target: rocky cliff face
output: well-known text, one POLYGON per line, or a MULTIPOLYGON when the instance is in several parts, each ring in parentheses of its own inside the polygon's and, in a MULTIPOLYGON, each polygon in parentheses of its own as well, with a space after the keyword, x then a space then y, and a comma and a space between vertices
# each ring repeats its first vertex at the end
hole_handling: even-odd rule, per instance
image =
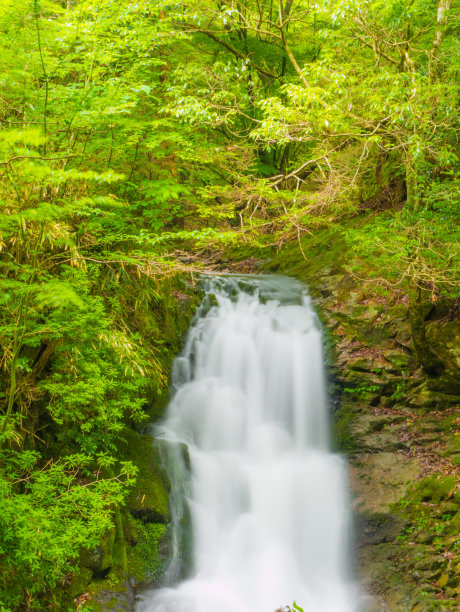
POLYGON ((360 281, 345 272, 340 258, 327 262, 321 253, 306 251, 310 256, 305 260, 296 246, 284 249, 268 264, 270 268, 299 277, 309 285, 325 327, 337 447, 348 454, 350 467, 349 474, 355 520, 358 574, 366 590, 374 596, 370 609, 396 612, 457 610, 460 597, 460 413, 459 409, 460 325, 454 304, 426 304, 425 325, 431 349, 444 363, 443 375, 431 379, 416 363, 409 327, 407 297, 397 290, 381 292, 381 287, 360 281))

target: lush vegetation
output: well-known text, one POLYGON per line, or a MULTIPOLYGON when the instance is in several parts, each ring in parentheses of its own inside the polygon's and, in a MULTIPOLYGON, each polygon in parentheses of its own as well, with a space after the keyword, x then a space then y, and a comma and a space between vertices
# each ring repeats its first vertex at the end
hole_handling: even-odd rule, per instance
POLYGON ((121 505, 135 477, 136 467, 119 459, 118 444, 127 428, 147 420, 146 404, 166 383, 163 330, 144 327, 146 312, 161 303, 162 280, 210 264, 227 247, 267 249, 297 240, 304 258, 301 237, 332 226, 350 248, 350 270, 366 282, 402 288, 409 297, 413 344, 420 363, 430 375, 438 375, 443 367, 426 343, 422 312, 425 300, 454 299, 457 291, 459 242, 457 87, 459 73, 458 8, 452 0, 303 0, 299 2, 187 0, 178 4, 145 0, 3 0, 0 7, 0 368, 0 610, 32 610, 61 605, 56 588, 74 573, 82 549, 93 548, 114 522, 115 509, 121 505))

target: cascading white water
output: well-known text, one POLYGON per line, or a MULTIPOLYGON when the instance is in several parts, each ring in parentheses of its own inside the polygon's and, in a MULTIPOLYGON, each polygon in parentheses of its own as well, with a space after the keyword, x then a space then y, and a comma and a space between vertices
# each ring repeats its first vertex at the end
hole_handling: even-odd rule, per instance
MULTIPOLYGON (((146 593, 138 605, 138 612, 271 612, 295 600, 306 612, 349 612, 359 609, 359 595, 350 578, 349 517, 344 461, 330 451, 328 413, 323 368, 321 333, 311 303, 299 283, 284 277, 228 277, 208 282, 208 291, 217 297, 217 304, 196 321, 189 333, 184 352, 175 362, 175 375, 178 386, 160 431, 171 444, 175 469, 173 498, 177 506, 173 511, 177 525, 184 522, 184 499, 189 509, 192 553, 189 577, 175 585, 146 593), (192 475, 189 485, 183 483, 188 472, 192 475), (184 457, 184 443, 188 448, 189 462, 184 457)), ((172 581, 180 570, 181 548, 176 537, 170 575, 172 581)))

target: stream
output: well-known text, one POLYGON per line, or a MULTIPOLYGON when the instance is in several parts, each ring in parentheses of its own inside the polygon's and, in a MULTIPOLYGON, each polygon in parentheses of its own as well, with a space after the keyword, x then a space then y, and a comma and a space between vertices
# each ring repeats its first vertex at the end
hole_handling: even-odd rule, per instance
POLYGON ((155 432, 167 441, 172 485, 172 560, 165 577, 166 586, 145 592, 137 603, 137 612, 273 612, 291 607, 294 601, 306 612, 351 612, 359 610, 361 595, 353 579, 350 539, 350 518, 345 461, 331 451, 328 397, 326 391, 321 330, 307 293, 299 282, 282 276, 230 276, 206 280, 206 298, 190 330, 182 354, 174 361, 173 394, 165 420, 155 432))

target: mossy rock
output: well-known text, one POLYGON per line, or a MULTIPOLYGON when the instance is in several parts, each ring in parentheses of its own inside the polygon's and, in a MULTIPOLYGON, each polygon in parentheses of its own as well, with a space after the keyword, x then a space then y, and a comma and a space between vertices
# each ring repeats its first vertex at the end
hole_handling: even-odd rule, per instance
POLYGON ((456 476, 439 477, 441 476, 431 475, 419 481, 414 489, 413 498, 418 501, 429 501, 437 503, 447 498, 453 492, 457 482, 456 476))
POLYGON ((125 504, 130 513, 146 522, 165 523, 169 520, 169 483, 163 465, 159 449, 156 445, 153 436, 145 435, 129 429, 123 433, 124 442, 120 445, 121 453, 121 459, 132 461, 139 469, 135 484, 131 490, 125 504))
POLYGON ((356 414, 351 411, 347 411, 345 408, 341 408, 336 414, 333 430, 334 442, 337 449, 343 452, 355 452, 360 445, 360 434, 354 430, 354 425, 358 418, 356 414))
POLYGON ((428 389, 434 392, 448 396, 451 396, 451 403, 458 403, 460 394, 460 371, 445 370, 442 374, 436 377, 428 379, 426 383, 428 389))
POLYGON ((445 533, 446 536, 454 536, 460 534, 460 511, 458 511, 447 524, 446 526, 445 533))
MULTIPOLYGON (((457 404, 459 399, 458 395, 445 393, 439 390, 440 384, 438 379, 433 381, 427 380, 413 390, 407 397, 407 403, 415 408, 419 408, 428 412, 432 409, 443 410, 457 404)), ((445 390, 444 383, 441 387, 445 390)))
POLYGON ((411 392, 407 399, 407 403, 411 406, 418 408, 435 408, 438 402, 438 398, 437 394, 429 390, 425 384, 417 387, 411 392))
POLYGON ((126 582, 123 584, 115 583, 111 583, 109 579, 104 582, 94 585, 89 594, 91 598, 84 608, 81 608, 86 612, 134 612, 135 608, 134 599, 134 595, 130 584, 126 582))
POLYGON ((446 560, 442 555, 431 555, 427 558, 423 558, 415 564, 415 570, 426 571, 438 571, 439 573, 442 571, 442 567, 445 566, 446 560))
POLYGON ((102 605, 101 603, 91 600, 83 602, 79 605, 78 610, 80 612, 106 612, 106 610, 102 605))
POLYGON ((89 570, 96 577, 104 577, 110 570, 113 564, 113 549, 116 536, 116 529, 115 527, 107 532, 101 540, 100 545, 90 550, 83 550, 80 555, 80 566, 89 570))
POLYGON ((88 587, 91 582, 93 575, 93 571, 86 567, 82 567, 79 572, 72 577, 71 583, 68 590, 68 596, 72 599, 82 594, 86 591, 88 587))
POLYGON ((383 355, 386 360, 390 363, 399 371, 407 371, 413 364, 413 358, 408 354, 404 352, 390 349, 383 351, 383 355))
POLYGON ((455 320, 444 323, 437 322, 437 321, 427 324, 426 336, 431 347, 442 360, 446 366, 446 369, 457 374, 460 372, 460 321, 455 320))
POLYGON ((373 363, 371 359, 360 357, 349 360, 347 364, 347 368, 354 371, 361 372, 371 372, 373 367, 373 363))
POLYGON ((380 327, 384 329, 386 337, 395 340, 406 348, 409 353, 410 349, 410 338, 411 338, 409 325, 406 314, 406 308, 400 305, 398 305, 390 308, 387 312, 382 314, 377 324, 380 327))
POLYGON ((128 573, 131 583, 136 584, 144 583, 153 584, 159 583, 166 563, 168 561, 170 554, 167 535, 167 528, 165 524, 161 523, 145 523, 141 520, 128 515, 125 522, 125 536, 130 545, 127 552, 128 573))
POLYGON ((352 316, 356 324, 362 325, 366 328, 372 328, 375 323, 382 313, 383 309, 381 305, 372 305, 367 306, 354 306, 352 310, 352 316))
POLYGON ((355 456, 349 467, 350 486, 354 494, 353 507, 361 513, 367 513, 374 514, 378 513, 389 514, 391 505, 402 499, 407 493, 410 483, 416 479, 419 473, 418 460, 406 458, 402 455, 392 452, 372 452, 355 456))

